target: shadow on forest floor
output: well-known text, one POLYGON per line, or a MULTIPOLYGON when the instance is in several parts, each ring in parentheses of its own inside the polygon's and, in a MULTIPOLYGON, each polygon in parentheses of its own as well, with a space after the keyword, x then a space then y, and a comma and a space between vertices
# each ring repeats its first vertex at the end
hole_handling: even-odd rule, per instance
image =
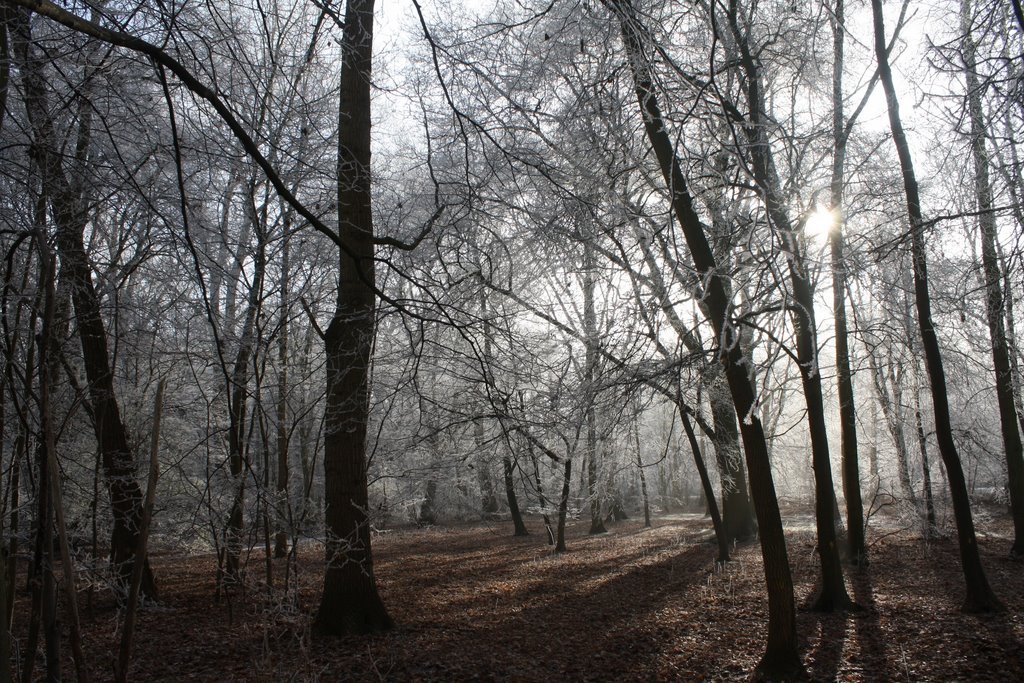
MULTIPOLYGON (((375 539, 376 569, 382 595, 398 627, 383 636, 310 639, 308 612, 315 607, 321 579, 318 546, 303 544, 298 570, 301 610, 267 599, 257 582, 262 562, 253 555, 248 592, 213 604, 214 557, 162 555, 156 562, 164 600, 163 607, 140 614, 134 680, 300 681, 373 680, 744 680, 762 653, 767 616, 758 543, 741 544, 726 567, 715 567, 716 546, 706 541, 709 522, 697 515, 657 518, 651 530, 632 520, 614 525, 609 534, 590 537, 583 521, 568 528, 569 553, 554 555, 545 543, 539 519, 528 519, 533 536, 513 538, 510 523, 399 530, 375 539)), ((798 613, 802 655, 813 680, 1024 680, 1020 649, 1024 626, 1022 566, 1002 559, 1004 540, 982 537, 981 546, 991 582, 1009 608, 1005 614, 979 618, 959 613, 962 586, 955 544, 947 540, 925 543, 909 533, 875 540, 867 568, 846 568, 851 594, 866 610, 858 616, 798 613)), ((109 680, 118 622, 109 594, 97 594, 95 614, 83 613, 85 643, 95 680, 109 680)), ((806 603, 818 579, 813 534, 801 530, 787 534, 798 604, 806 603)), ((19 594, 15 622, 22 642, 27 603, 19 594)), ((274 564, 280 581, 284 564, 274 564)))

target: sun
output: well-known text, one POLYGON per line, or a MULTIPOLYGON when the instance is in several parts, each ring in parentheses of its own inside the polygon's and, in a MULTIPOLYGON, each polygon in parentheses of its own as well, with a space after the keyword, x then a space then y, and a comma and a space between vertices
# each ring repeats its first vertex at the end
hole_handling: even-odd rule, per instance
POLYGON ((824 241, 832 230, 836 228, 836 219, 833 211, 825 207, 818 206, 807 218, 804 225, 804 233, 809 237, 815 240, 824 241))

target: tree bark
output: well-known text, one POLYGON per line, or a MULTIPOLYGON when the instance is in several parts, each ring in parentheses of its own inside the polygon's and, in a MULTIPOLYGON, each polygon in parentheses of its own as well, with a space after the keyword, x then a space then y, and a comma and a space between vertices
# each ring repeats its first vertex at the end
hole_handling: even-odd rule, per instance
POLYGON ((373 225, 371 205, 370 91, 374 0, 347 0, 342 48, 337 181, 338 187, 339 235, 345 248, 340 250, 339 277, 336 312, 326 331, 327 377, 324 454, 326 521, 326 567, 323 592, 314 624, 318 632, 331 635, 378 632, 394 627, 379 596, 373 569, 368 509, 366 441, 369 405, 369 369, 376 318, 373 225))
MULTIPOLYGON (((716 367, 708 385, 709 404, 714 428, 712 439, 722 489, 721 531, 726 544, 753 539, 757 532, 757 526, 755 522, 748 489, 747 475, 744 468, 735 408, 732 404, 727 382, 716 367)), ((713 498, 713 493, 705 490, 704 494, 710 502, 713 498)))
POLYGON ((962 610, 968 612, 989 612, 1004 609, 989 585, 980 559, 966 483, 952 431, 945 376, 938 339, 932 318, 920 197, 909 146, 903 127, 886 47, 882 0, 871 0, 873 15, 875 52, 881 80, 886 97, 890 126, 900 163, 906 199, 912 250, 914 289, 918 321, 930 383, 939 451, 946 469, 956 521, 961 560, 966 584, 966 595, 962 610))

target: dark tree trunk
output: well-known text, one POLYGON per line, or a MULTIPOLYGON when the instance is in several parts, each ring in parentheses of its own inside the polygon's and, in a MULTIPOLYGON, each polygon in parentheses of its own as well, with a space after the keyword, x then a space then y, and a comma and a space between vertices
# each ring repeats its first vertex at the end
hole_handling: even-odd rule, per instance
POLYGON ((477 450, 476 467, 481 494, 481 514, 484 519, 492 519, 497 514, 499 507, 498 500, 494 490, 494 486, 490 471, 490 464, 484 450, 485 440, 483 420, 476 420, 474 425, 475 441, 477 450))
POLYGON ((682 422, 694 459, 700 480, 705 504, 708 513, 711 517, 719 550, 718 562, 722 563, 730 561, 729 549, 732 539, 725 533, 722 520, 714 494, 713 488, 697 438, 688 415, 684 409, 677 402, 682 422))
POLYGON ((564 552, 566 549, 565 536, 565 529, 569 498, 570 495, 572 459, 567 457, 564 464, 563 477, 563 484, 559 502, 555 552, 564 552))
POLYGON ((326 521, 326 567, 323 591, 314 626, 318 632, 331 635, 376 632, 390 629, 394 625, 379 596, 373 569, 369 521, 366 443, 369 403, 369 366, 375 325, 374 254, 370 162, 370 76, 371 72, 374 0, 347 0, 343 38, 339 116, 338 166, 339 232, 344 248, 340 254, 337 308, 326 333, 327 377, 324 454, 326 521))
POLYGON ((645 468, 643 461, 639 425, 639 420, 635 419, 633 424, 636 449, 636 459, 638 471, 644 515, 644 527, 649 528, 652 526, 651 521, 651 515, 645 468))
POLYGON ((929 460, 927 448, 927 442, 920 405, 919 392, 915 392, 915 421, 921 461, 923 481, 922 480, 924 502, 926 515, 926 536, 932 534, 936 527, 936 517, 931 480, 929 460))
POLYGON ((766 651, 756 668, 755 675, 764 679, 780 680, 801 677, 804 672, 798 650, 793 586, 780 512, 773 481, 764 431, 755 411, 755 391, 747 371, 747 361, 739 342, 739 333, 730 317, 730 303, 703 226, 694 208, 692 198, 659 107, 649 66, 645 53, 643 31, 630 0, 606 0, 619 22, 647 135, 671 194, 675 217, 682 231, 698 274, 705 283, 704 300, 716 338, 720 340, 719 355, 729 385, 737 415, 742 416, 741 429, 760 537, 769 607, 769 619, 766 651))
POLYGON ((962 0, 961 6, 964 66, 967 88, 971 146, 974 168, 975 191, 982 245, 982 258, 986 295, 986 313, 989 329, 1001 428, 1007 464, 1008 485, 1014 528, 1014 540, 1010 550, 1011 557, 1024 557, 1024 457, 1013 391, 1012 374, 1005 327, 1001 272, 996 249, 997 230, 989 174, 989 159, 985 142, 986 134, 982 105, 982 92, 978 77, 972 25, 970 0, 962 0))
POLYGON ((832 279, 838 397, 839 401, 842 463, 842 481, 847 512, 849 560, 854 566, 866 563, 866 553, 863 505, 861 491, 853 379, 851 370, 846 305, 847 262, 845 258, 843 204, 846 148, 849 132, 845 119, 843 87, 845 24, 844 0, 836 0, 833 10, 832 27, 834 38, 833 84, 833 154, 830 190, 830 205, 835 223, 829 233, 832 279))
POLYGON ((274 537, 274 558, 285 558, 288 554, 288 529, 291 525, 291 510, 288 494, 289 475, 288 376, 288 368, 290 313, 290 253, 288 233, 289 227, 286 221, 281 261, 281 310, 278 346, 278 377, 276 421, 276 453, 275 504, 276 510, 275 519, 277 527, 274 537))
POLYGON ((932 318, 920 197, 909 146, 903 129, 886 47, 883 14, 881 0, 872 0, 875 51, 881 81, 886 95, 890 126, 900 162, 906 197, 913 261, 914 290, 918 321, 930 383, 939 451, 945 467, 950 489, 966 586, 966 597, 962 608, 968 612, 989 612, 1003 608, 990 587, 980 559, 965 479, 952 432, 945 377, 938 339, 932 318))
POLYGON ((437 517, 435 509, 435 504, 438 485, 435 478, 431 475, 426 484, 424 498, 417 517, 417 523, 422 526, 428 526, 437 524, 437 517))
POLYGON ((514 526, 514 536, 525 536, 529 535, 526 527, 519 507, 514 484, 514 470, 511 458, 506 454, 502 459, 504 479, 507 500, 511 516, 514 526))
POLYGON ((586 336, 585 346, 584 386, 586 406, 585 418, 586 422, 586 443, 587 485, 590 508, 591 524, 589 534, 607 533, 601 512, 602 503, 598 485, 599 454, 600 452, 596 421, 597 381, 597 368, 599 345, 594 296, 595 281, 594 272, 596 268, 593 250, 589 243, 585 243, 582 266, 584 307, 584 332, 586 336))
POLYGON ((256 262, 254 279, 248 296, 247 309, 237 353, 228 383, 229 411, 229 424, 228 453, 229 469, 234 490, 234 496, 225 529, 225 566, 222 572, 222 579, 230 583, 241 583, 240 557, 243 545, 246 463, 248 458, 247 433, 248 372, 253 343, 253 333, 265 260, 264 244, 261 237, 256 262))
MULTIPOLYGON (((715 530, 724 534, 725 543, 748 540, 756 535, 756 525, 748 492, 747 478, 739 445, 739 436, 733 407, 727 383, 717 364, 708 364, 705 374, 714 429, 712 436, 722 489, 722 527, 715 530)), ((665 315, 689 352, 698 355, 705 353, 700 341, 686 326, 676 311, 673 299, 660 273, 659 266, 649 245, 651 239, 642 235, 637 235, 650 275, 650 283, 665 315)), ((673 264, 677 261, 668 253, 669 243, 664 240, 659 240, 664 260, 673 264)))
POLYGON ((533 469, 538 498, 539 505, 542 511, 542 515, 549 545, 554 545, 555 540, 548 510, 548 502, 544 494, 542 478, 540 472, 538 460, 534 451, 532 443, 528 443, 529 453, 533 465, 533 469))
MULTIPOLYGON (((116 398, 107 345, 107 336, 83 240, 83 233, 88 220, 86 193, 87 182, 80 170, 76 177, 69 177, 64 170, 62 151, 58 149, 54 121, 50 113, 43 59, 33 50, 29 13, 18 10, 12 22, 15 52, 20 63, 26 109, 32 130, 36 160, 57 233, 57 244, 62 266, 61 275, 70 285, 92 410, 95 434, 101 455, 114 521, 111 542, 111 562, 120 587, 126 589, 132 573, 141 515, 142 493, 136 478, 135 462, 116 398)), ((76 165, 83 168, 88 162, 92 107, 83 99, 79 101, 79 125, 75 156, 76 165)), ((153 600, 157 595, 156 586, 147 561, 142 586, 142 595, 153 600)))

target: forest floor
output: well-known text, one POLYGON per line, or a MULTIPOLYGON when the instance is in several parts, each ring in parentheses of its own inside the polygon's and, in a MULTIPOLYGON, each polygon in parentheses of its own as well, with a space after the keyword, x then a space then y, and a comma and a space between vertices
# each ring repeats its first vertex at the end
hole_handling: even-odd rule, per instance
MULTIPOLYGON (((322 559, 314 544, 299 545, 299 609, 267 597, 261 557, 249 561, 250 589, 214 603, 215 558, 211 555, 155 557, 162 603, 140 613, 131 681, 504 680, 514 681, 743 680, 762 653, 766 619, 766 603, 758 543, 737 546, 729 565, 715 569, 715 546, 707 542, 709 522, 697 514, 656 517, 650 530, 634 519, 612 525, 608 534, 590 537, 582 520, 567 529, 568 553, 552 555, 538 517, 527 520, 533 535, 514 539, 509 523, 394 530, 376 537, 374 549, 379 590, 398 627, 384 635, 335 639, 310 638, 308 613, 316 606, 322 559)), ((872 530, 869 567, 848 570, 849 591, 866 610, 858 616, 818 614, 801 609, 798 618, 802 654, 811 680, 872 681, 1024 681, 1024 564, 1008 561, 1008 525, 998 518, 985 521, 979 543, 990 581, 1008 608, 1002 615, 977 617, 959 612, 964 589, 955 539, 928 540, 903 530, 872 530)), ((97 595, 91 610, 82 606, 85 647, 95 680, 110 680, 121 621, 111 598, 97 595)), ((787 538, 799 606, 813 595, 818 566, 812 533, 795 518, 787 538)), ((16 619, 21 647, 28 613, 27 596, 19 595, 16 619)), ((283 582, 284 560, 273 563, 279 585, 283 582)))

